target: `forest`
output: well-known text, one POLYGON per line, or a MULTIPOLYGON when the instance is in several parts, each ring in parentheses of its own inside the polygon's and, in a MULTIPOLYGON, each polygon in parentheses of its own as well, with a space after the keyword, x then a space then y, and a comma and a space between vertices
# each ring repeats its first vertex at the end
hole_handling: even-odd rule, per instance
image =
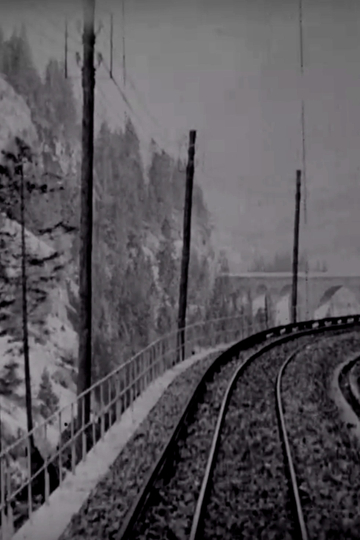
MULTIPOLYGON (((267 260, 261 256, 257 256, 249 267, 249 272, 292 272, 292 259, 290 254, 286 253, 276 253, 273 258, 273 260, 267 260)), ((323 272, 323 273, 328 271, 328 269, 326 261, 318 261, 312 266, 308 266, 306 257, 305 254, 300 254, 298 264, 298 271, 305 272, 308 267, 308 271, 323 272)))
MULTIPOLYGON (((179 288, 182 223, 185 188, 185 163, 170 156, 153 141, 151 147, 151 161, 149 169, 145 170, 141 159, 139 138, 129 115, 125 127, 112 131, 104 121, 95 137, 94 170, 93 279, 93 381, 109 372, 120 362, 162 335, 175 328, 179 288)), ((55 59, 50 59, 42 76, 36 69, 26 31, 23 25, 6 40, 0 31, 0 74, 24 100, 30 110, 31 124, 24 135, 31 143, 32 164, 26 174, 25 215, 27 232, 55 247, 62 262, 55 266, 56 272, 51 277, 42 275, 49 258, 38 259, 32 266, 27 254, 28 274, 29 322, 43 324, 43 313, 39 307, 44 303, 55 280, 78 282, 79 223, 80 218, 81 122, 71 80, 65 77, 63 64, 55 59)), ((217 297, 221 292, 213 288, 215 273, 227 264, 224 252, 217 258, 211 243, 212 225, 201 187, 195 182, 193 196, 193 226, 189 276, 187 324, 207 318, 223 315, 226 311, 225 302, 217 297)), ((0 174, 0 212, 15 222, 20 223, 19 185, 9 173, 9 159, 15 142, 11 140, 3 150, 0 174)), ((13 312, 3 314, 3 332, 19 334, 18 318, 21 302, 13 300, 13 312)), ((70 286, 66 288, 71 304, 67 315, 77 329, 77 298, 70 286)), ((19 279, 2 283, 3 288, 16 290, 14 297, 19 296, 20 284, 19 279)), ((4 242, 6 231, 2 227, 0 236, 4 242)), ((7 266, 3 255, 0 265, 7 266)))

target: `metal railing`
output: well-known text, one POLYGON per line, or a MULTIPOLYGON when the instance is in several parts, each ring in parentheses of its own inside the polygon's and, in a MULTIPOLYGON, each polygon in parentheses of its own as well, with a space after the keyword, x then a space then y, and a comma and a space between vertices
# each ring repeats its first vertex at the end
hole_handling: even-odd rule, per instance
MULTIPOLYGON (((178 356, 178 332, 174 332, 153 343, 118 367, 114 371, 95 383, 72 403, 60 409, 38 426, 0 453, 0 521, 1 540, 9 540, 25 521, 31 519, 33 512, 43 504, 48 504, 50 494, 61 485, 67 474, 76 474, 76 464, 85 461, 88 453, 105 435, 109 428, 119 421, 123 412, 131 406, 136 398, 146 390, 151 383, 176 364, 178 356), (79 401, 83 400, 80 410, 84 411, 84 401, 89 392, 92 406, 91 422, 85 424, 83 417, 80 430, 77 415, 79 401), (38 448, 51 448, 54 444, 57 439, 56 450, 38 452, 38 448), (31 444, 31 434, 35 442, 35 450, 31 444), (25 459, 23 466, 19 468, 19 463, 25 459)), ((185 359, 200 349, 211 349, 222 344, 226 345, 244 338, 255 332, 265 329, 264 322, 254 322, 254 326, 246 316, 240 316, 210 320, 187 327, 185 333, 185 359)))

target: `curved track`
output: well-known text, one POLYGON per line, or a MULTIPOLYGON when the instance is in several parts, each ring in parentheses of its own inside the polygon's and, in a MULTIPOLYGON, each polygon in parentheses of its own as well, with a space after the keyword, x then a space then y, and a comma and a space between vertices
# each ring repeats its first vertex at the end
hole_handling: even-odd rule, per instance
MULTIPOLYGON (((176 536, 171 530, 162 529, 159 523, 156 530, 149 534, 144 534, 144 525, 146 530, 146 516, 149 505, 158 495, 164 485, 165 472, 169 472, 176 461, 180 462, 179 455, 182 450, 189 451, 184 442, 189 421, 194 415, 197 408, 206 395, 207 386, 214 378, 217 372, 221 372, 225 396, 220 401, 221 406, 217 418, 216 426, 207 426, 207 437, 211 442, 210 446, 204 445, 199 449, 203 456, 203 470, 197 471, 202 479, 201 487, 195 484, 195 491, 199 491, 190 534, 191 540, 210 536, 207 534, 203 535, 204 520, 216 460, 225 419, 236 383, 246 370, 256 359, 278 347, 285 347, 286 359, 282 356, 280 365, 276 364, 277 379, 269 377, 273 390, 276 379, 277 410, 282 432, 284 447, 288 464, 287 478, 292 488, 294 502, 291 506, 284 504, 287 494, 279 498, 279 504, 286 507, 283 519, 291 522, 291 527, 284 526, 283 539, 298 536, 303 540, 308 538, 304 519, 302 514, 299 494, 289 444, 287 438, 281 400, 281 377, 287 365, 297 354, 299 347, 299 340, 303 341, 302 347, 317 335, 329 331, 347 332, 359 325, 360 316, 349 316, 301 323, 276 328, 259 333, 240 342, 217 358, 204 375, 187 405, 165 449, 152 471, 119 532, 118 539, 153 538, 155 533, 164 538, 185 538, 189 536, 187 526, 183 527, 176 536), (235 364, 243 352, 251 348, 259 349, 241 362, 239 368, 235 364), (270 338, 271 342, 261 346, 264 341, 270 338), (292 342, 296 339, 296 351, 292 342), (228 367, 225 377, 226 365, 228 367), (284 336, 276 339, 280 335, 284 336)), ((216 399, 211 401, 209 406, 216 410, 216 399)), ((239 415, 239 408, 233 410, 239 415)), ((213 538, 221 537, 221 531, 218 535, 213 538)), ((268 537, 276 538, 276 534, 268 537)))
POLYGON ((360 354, 348 363, 340 370, 339 377, 339 386, 341 390, 344 397, 354 411, 358 418, 360 418, 360 403, 352 388, 351 381, 351 372, 355 365, 360 362, 360 354))
POLYGON ((281 367, 278 373, 276 381, 276 403, 279 420, 279 427, 284 447, 284 453, 286 458, 290 479, 291 489, 293 497, 294 512, 296 516, 299 536, 303 540, 308 540, 308 535, 304 517, 303 511, 295 469, 292 453, 287 431, 282 396, 282 380, 285 369, 302 349, 302 346, 300 349, 290 354, 281 367))

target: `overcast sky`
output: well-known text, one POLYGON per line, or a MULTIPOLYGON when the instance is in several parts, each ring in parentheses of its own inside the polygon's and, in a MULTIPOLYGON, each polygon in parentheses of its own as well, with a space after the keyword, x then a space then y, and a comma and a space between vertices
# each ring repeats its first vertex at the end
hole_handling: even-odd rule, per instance
MULTIPOLYGON (((196 180, 201 182, 224 243, 238 256, 233 258, 245 264, 251 252, 269 253, 274 249, 290 249, 292 241, 295 171, 301 167, 301 91, 305 97, 308 202, 308 234, 301 236, 310 250, 324 254, 334 269, 359 256, 357 233, 348 235, 346 231, 359 229, 360 81, 360 6, 358 0, 303 0, 305 80, 300 80, 298 0, 144 0, 125 0, 126 65, 129 76, 126 91, 134 108, 142 137, 154 135, 160 145, 185 155, 189 128, 198 130, 196 180), (334 249, 335 241, 345 246, 343 250, 334 249)), ((76 51, 81 52, 81 29, 76 27, 82 16, 80 2, 28 1, 3 3, 0 9, 2 25, 9 30, 14 21, 26 20, 36 63, 42 68, 50 55, 62 58, 64 46, 64 13, 71 12, 69 65, 72 76, 79 76, 80 72, 73 60, 76 51)), ((109 65, 109 11, 114 13, 114 76, 122 85, 122 33, 121 0, 98 2, 97 21, 104 24, 97 38, 97 48, 109 65)), ((123 117, 122 100, 113 82, 108 80, 106 69, 100 68, 97 73, 97 111, 120 123, 123 117)))

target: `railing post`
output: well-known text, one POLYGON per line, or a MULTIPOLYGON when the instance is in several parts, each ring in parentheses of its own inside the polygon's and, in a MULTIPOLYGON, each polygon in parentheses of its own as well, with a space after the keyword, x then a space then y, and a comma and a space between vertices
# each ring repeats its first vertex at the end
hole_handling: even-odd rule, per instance
POLYGON ((10 467, 7 467, 7 475, 6 473, 7 483, 6 481, 7 488, 7 532, 9 540, 13 537, 14 533, 14 529, 13 514, 11 503, 11 472, 10 467))
POLYGON ((100 384, 100 411, 101 437, 101 441, 102 439, 103 441, 105 428, 104 423, 104 401, 103 388, 103 384, 100 384))
POLYGON ((72 474, 75 475, 76 457, 76 444, 74 434, 75 436, 75 428, 74 407, 74 403, 71 403, 71 424, 70 428, 71 432, 71 466, 72 474))
POLYGON ((133 359, 130 363, 130 370, 131 376, 130 374, 131 379, 130 388, 130 407, 131 405, 132 407, 135 396, 135 362, 133 359))
POLYGON ((1 500, 1 523, 2 537, 7 540, 6 536, 7 528, 6 501, 6 493, 5 470, 5 458, 4 456, 0 458, 0 478, 1 500))
POLYGON ((108 415, 109 425, 108 429, 110 429, 112 425, 113 416, 112 393, 111 377, 109 377, 108 380, 108 415))
POLYGON ((86 458, 86 450, 87 450, 86 446, 86 442, 85 421, 85 395, 84 395, 80 398, 82 401, 82 405, 81 409, 82 417, 81 427, 82 431, 81 433, 82 447, 82 461, 85 462, 86 458))
POLYGON ((32 516, 32 447, 30 438, 28 436, 27 441, 27 457, 28 479, 28 505, 29 519, 31 522, 32 516))
POLYGON ((58 414, 58 418, 59 436, 59 483, 60 487, 62 484, 62 435, 62 418, 61 409, 58 414))
POLYGON ((116 421, 117 423, 120 419, 121 415, 121 410, 120 391, 120 372, 118 372, 116 378, 116 390, 115 388, 116 396, 116 421))

